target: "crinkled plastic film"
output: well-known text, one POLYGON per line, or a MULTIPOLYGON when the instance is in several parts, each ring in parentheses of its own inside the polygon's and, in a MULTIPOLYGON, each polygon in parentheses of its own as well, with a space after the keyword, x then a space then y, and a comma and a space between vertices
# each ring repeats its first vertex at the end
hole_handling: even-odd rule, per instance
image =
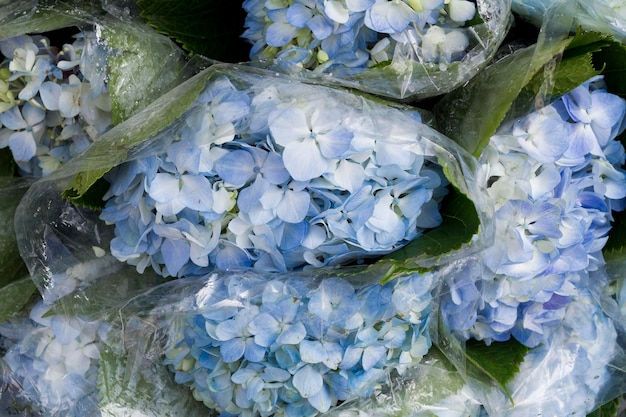
POLYGON ((328 411, 319 399, 302 397, 307 388, 301 377, 306 374, 311 378, 324 377, 324 390, 330 390, 329 400, 335 405, 339 402, 346 408, 360 397, 364 399, 385 389, 389 394, 388 384, 408 383, 417 371, 428 373, 429 365, 425 363, 420 371, 412 368, 430 348, 428 332, 430 308, 430 288, 434 281, 432 274, 406 276, 384 286, 358 277, 319 276, 315 273, 265 274, 250 272, 222 272, 206 276, 173 281, 159 286, 132 300, 121 310, 108 344, 124 358, 151 358, 153 366, 167 366, 178 384, 189 387, 195 398, 211 409, 237 414, 247 410, 264 415, 297 405, 314 414, 328 411), (387 342, 384 349, 386 360, 368 369, 368 353, 349 366, 337 356, 337 349, 350 349, 350 345, 339 346, 370 326, 380 326, 385 322, 389 323, 380 329, 381 334, 407 334, 404 343, 387 342), (255 391, 250 378, 257 373, 266 380, 267 395, 260 393, 250 401, 241 390, 255 391), (323 312, 319 303, 327 297, 337 297, 340 292, 342 298, 335 312, 323 312), (245 326, 257 335, 232 335, 226 327, 235 322, 245 326), (265 334, 265 323, 283 319, 282 330, 276 335, 265 334), (245 352, 233 353, 229 349, 238 343, 249 338, 245 352), (338 390, 338 381, 343 381, 349 386, 338 390), (363 370, 361 366, 366 366, 365 379, 357 377, 363 370), (405 309, 410 299, 410 319, 405 309), (263 355, 256 357, 255 349, 263 351, 263 355), (328 356, 316 354, 325 350, 328 356), (396 373, 405 374, 404 380, 396 373))
POLYGON ((393 99, 407 101, 414 101, 447 93, 463 85, 485 67, 494 56, 508 32, 511 23, 510 0, 480 0, 476 2, 477 14, 483 22, 468 27, 469 46, 461 59, 445 65, 426 63, 416 56, 416 51, 422 47, 409 43, 397 47, 390 61, 349 75, 350 68, 324 72, 303 70, 278 57, 274 60, 260 61, 253 60, 250 64, 263 66, 275 70, 287 73, 294 78, 314 81, 329 85, 342 86, 393 99))
MULTIPOLYGON (((158 416, 160 403, 138 406, 132 399, 138 384, 145 392, 159 386, 170 387, 161 394, 165 403, 173 398, 192 398, 184 385, 173 383, 174 375, 163 362, 163 356, 180 338, 182 329, 176 323, 215 308, 213 302, 198 305, 199 299, 214 287, 221 287, 242 277, 245 282, 254 282, 257 293, 269 282, 282 283, 289 279, 297 296, 307 298, 326 282, 341 282, 343 286, 355 288, 354 292, 393 287, 409 280, 431 282, 423 296, 429 300, 437 276, 427 273, 423 278, 419 274, 403 275, 383 287, 377 285, 380 277, 376 271, 352 274, 349 269, 336 276, 337 269, 331 268, 288 275, 223 273, 189 281, 181 280, 148 289, 164 280, 147 271, 140 275, 107 253, 114 229, 98 219, 98 212, 78 207, 62 199, 61 195, 78 173, 88 170, 105 170, 117 164, 160 152, 171 144, 181 128, 190 98, 198 95, 206 83, 219 77, 226 77, 244 92, 273 85, 312 98, 337 100, 355 115, 373 120, 396 120, 405 126, 410 126, 426 157, 442 165, 450 181, 474 202, 482 225, 474 239, 459 250, 433 257, 417 257, 423 265, 434 266, 468 255, 489 242, 489 207, 480 203, 483 187, 476 181, 477 162, 449 140, 421 122, 416 110, 395 105, 390 106, 321 86, 303 84, 272 73, 226 65, 215 65, 157 100, 140 113, 110 130, 84 154, 31 186, 17 211, 16 224, 19 248, 35 283, 54 315, 66 314, 69 319, 103 323, 119 323, 97 337, 100 359, 95 364, 99 377, 117 381, 110 391, 100 392, 102 415, 115 415, 139 406, 146 414, 158 416), (180 112, 170 123, 155 129, 153 122, 173 108, 180 112)), ((384 395, 386 376, 400 365, 392 362, 374 379, 378 385, 364 381, 365 386, 384 395)), ((427 319, 431 301, 420 304, 425 320, 417 327, 428 340, 430 323, 427 319)), ((235 291, 231 294, 233 303, 242 306, 259 302, 235 291)), ((201 404, 192 399, 184 406, 194 410, 201 404)), ((45 411, 51 415, 63 415, 62 408, 45 411)), ((396 355, 408 356, 400 347, 395 347, 396 355)), ((370 300, 365 304, 370 308, 377 304, 370 300)))
MULTIPOLYGON (((75 174, 87 170, 104 170, 122 162, 156 154, 169 146, 183 125, 185 103, 202 88, 205 82, 224 75, 244 91, 251 91, 273 85, 285 89, 294 89, 311 98, 331 97, 351 112, 352 117, 367 117, 375 123, 396 119, 405 126, 414 126, 413 134, 425 157, 442 166, 446 175, 458 189, 473 201, 481 221, 481 229, 472 242, 463 249, 431 257, 417 254, 416 261, 426 267, 467 255, 490 240, 488 206, 479 203, 482 197, 481 186, 475 179, 477 167, 473 158, 466 154, 457 146, 431 128, 415 120, 411 114, 414 110, 386 107, 363 98, 324 87, 306 85, 266 72, 218 64, 208 69, 156 101, 139 114, 104 134, 97 143, 84 154, 66 164, 63 168, 33 185, 22 202, 16 219, 20 249, 30 271, 45 298, 52 300, 72 292, 76 285, 62 283, 73 274, 75 265, 92 264, 108 268, 120 267, 108 254, 98 258, 93 252, 99 248, 108 250, 107 244, 111 237, 111 228, 96 219, 98 213, 77 208, 61 199, 60 194, 75 174), (155 131, 153 120, 160 119, 160 115, 182 105, 181 116, 159 131, 155 131), (60 251, 66 256, 50 256, 51 251, 60 251), (39 207, 50 207, 45 212, 39 207)), ((77 285, 81 287, 88 284, 89 278, 85 275, 77 285)))
POLYGON ((581 1, 541 0, 512 0, 512 10, 537 27, 550 28, 552 24, 551 16, 555 14, 561 14, 573 20, 576 26, 581 25, 584 30, 593 30, 612 35, 619 41, 623 42, 626 38, 626 21, 624 17, 624 2, 598 1, 591 2, 581 1))

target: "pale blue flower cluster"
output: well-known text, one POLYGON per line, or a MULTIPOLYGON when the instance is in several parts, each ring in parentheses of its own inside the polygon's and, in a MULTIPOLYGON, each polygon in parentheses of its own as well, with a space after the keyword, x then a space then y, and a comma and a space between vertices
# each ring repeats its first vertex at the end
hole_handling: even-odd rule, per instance
POLYGON ((431 274, 403 276, 391 284, 356 286, 341 278, 329 276, 321 280, 292 273, 288 275, 211 275, 203 289, 197 293, 196 305, 170 317, 165 361, 175 372, 176 382, 190 386, 196 399, 226 415, 269 416, 315 416, 346 400, 369 396, 375 389, 385 382, 393 369, 402 373, 409 366, 418 362, 431 346, 428 325, 432 302, 431 291, 435 280, 431 274))
POLYGON ((521 417, 531 415, 584 417, 590 414, 598 404, 598 399, 610 390, 611 372, 611 364, 621 350, 617 342, 618 335, 612 319, 603 311, 594 295, 590 291, 583 289, 566 307, 562 325, 546 329, 541 345, 534 349, 530 350, 521 364, 519 372, 507 387, 512 394, 512 401, 500 392, 491 392, 486 397, 485 408, 489 415, 508 417, 521 417))
POLYGON ((256 0, 247 0, 242 4, 247 13, 243 37, 253 44, 250 55, 253 60, 275 59, 285 66, 313 69, 318 72, 331 72, 336 75, 357 73, 365 68, 388 63, 395 59, 409 60, 444 67, 451 62, 462 58, 470 44, 470 39, 463 25, 476 15, 476 2, 464 0, 256 0))
POLYGON ((172 130, 165 133, 162 153, 139 157, 112 170, 106 177, 111 185, 101 219, 115 224, 115 237, 111 243, 111 253, 117 258, 136 266, 140 272, 150 265, 163 276, 185 276, 202 274, 214 268, 225 269, 251 267, 265 271, 287 271, 307 265, 323 266, 391 252, 419 236, 424 229, 438 226, 441 221, 437 204, 445 196, 447 182, 439 166, 427 157, 428 150, 417 131, 419 114, 380 108, 385 114, 365 113, 342 101, 346 97, 323 87, 314 87, 278 79, 258 79, 252 88, 239 90, 225 74, 214 77, 198 99, 172 130))
POLYGON ((0 334, 14 343, 5 354, 3 359, 21 389, 20 394, 21 399, 46 415, 89 417, 100 415, 99 404, 96 387, 102 337, 108 326, 97 322, 87 321, 77 317, 58 314, 47 316, 50 307, 40 302, 30 311, 30 319, 17 322, 5 322, 0 327, 0 334))
POLYGON ((95 44, 93 32, 86 31, 78 34, 75 41, 60 48, 54 47, 46 37, 22 35, 0 41, 0 52, 4 59, 0 64, 0 148, 9 148, 22 174, 37 176, 46 175, 88 147, 93 140, 112 125, 111 104, 105 81, 106 76, 104 51, 95 44))
POLYGON ((512 336, 528 346, 536 346, 541 340, 545 327, 562 322, 571 299, 591 283, 590 273, 601 268, 604 262, 601 250, 607 241, 613 210, 622 210, 626 191, 626 173, 618 167, 624 163, 624 148, 616 138, 625 128, 626 101, 604 90, 602 79, 594 78, 565 95, 551 105, 517 120, 492 137, 481 158, 485 171, 485 181, 489 183, 488 193, 495 208, 495 243, 476 257, 462 260, 448 267, 442 306, 444 319, 451 328, 479 339, 502 341, 512 336))

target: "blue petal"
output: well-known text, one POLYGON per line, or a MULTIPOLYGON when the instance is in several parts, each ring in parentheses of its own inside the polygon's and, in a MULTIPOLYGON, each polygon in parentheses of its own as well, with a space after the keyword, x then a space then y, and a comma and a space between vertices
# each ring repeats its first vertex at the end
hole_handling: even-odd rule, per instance
POLYGON ((262 167, 261 171, 265 179, 271 183, 275 185, 279 185, 284 183, 288 181, 290 177, 289 173, 286 169, 282 161, 282 157, 275 152, 270 152, 267 156, 262 167))
POLYGON ((230 184, 237 188, 244 186, 255 174, 253 170, 255 166, 255 162, 252 156, 249 152, 242 150, 234 150, 219 158, 215 163, 215 170, 217 173, 225 182, 230 184))
POLYGON ((326 413, 330 408, 332 404, 332 397, 326 385, 323 385, 322 389, 316 394, 310 397, 309 398, 309 403, 317 410, 322 413, 326 413))
POLYGON ((283 369, 275 367, 267 366, 269 367, 264 368, 260 375, 262 379, 266 382, 270 383, 275 382, 285 382, 291 378, 291 374, 287 371, 283 369))
POLYGON ((363 352, 362 362, 363 370, 368 371, 373 368, 378 364, 382 362, 386 356, 387 350, 384 346, 370 346, 365 348, 363 352))
POLYGON ((311 202, 309 193, 297 191, 287 190, 284 194, 282 199, 277 208, 276 215, 282 220, 288 223, 299 223, 304 220, 308 212, 311 202))
POLYGON ((147 189, 149 196, 157 202, 167 202, 175 198, 178 194, 180 190, 180 181, 173 175, 165 173, 157 173, 147 189))
POLYGON ((225 363, 231 363, 236 361, 240 359, 244 354, 246 346, 244 341, 239 338, 235 338, 227 341, 223 343, 220 347, 220 352, 225 363))
POLYGON ((190 250, 189 245, 186 241, 166 239, 161 246, 161 251, 168 273, 172 276, 176 276, 189 259, 189 252, 190 250))
POLYGON ((308 138, 299 143, 292 143, 285 147, 283 154, 283 162, 286 168, 293 178, 298 181, 307 181, 320 176, 327 171, 327 161, 320 152, 314 139, 308 138))
POLYGON ((322 40, 327 38, 333 34, 333 24, 331 21, 321 14, 318 14, 308 21, 307 24, 308 28, 313 32, 314 37, 318 40, 322 40))
POLYGON ((287 23, 275 22, 268 27, 266 31, 266 41, 269 46, 278 47, 282 47, 288 44, 292 41, 295 36, 297 29, 293 26, 287 23))
POLYGON ((193 210, 202 211, 210 211, 213 206, 213 196, 211 184, 207 178, 203 176, 188 175, 184 175, 181 177, 182 185, 179 196, 179 200, 187 207, 193 210))
POLYGON ((81 332, 79 324, 77 320, 73 319, 63 316, 54 316, 50 324, 56 338, 58 342, 62 345, 67 345, 79 336, 81 332))
POLYGON ((354 134, 344 127, 340 127, 335 129, 334 129, 327 133, 317 135, 317 141, 322 155, 328 158, 337 158, 343 155, 347 151, 348 151, 354 134))
POLYGON ((56 83, 48 81, 43 83, 40 88, 39 93, 42 100, 44 106, 49 110, 54 111, 59 110, 59 99, 61 92, 61 86, 56 83))
POLYGON ((245 359, 251 362, 261 362, 265 357, 266 350, 264 347, 257 345, 253 338, 246 339, 246 349, 244 355, 245 359))
POLYGON ((19 110, 19 106, 15 106, 10 109, 4 112, 0 113, 0 121, 3 125, 9 129, 14 130, 19 130, 26 129, 28 126, 22 115, 19 110))
POLYGON ((303 341, 307 333, 303 323, 299 322, 289 325, 283 325, 283 329, 281 333, 276 340, 277 343, 282 344, 291 345, 295 345, 303 341))
POLYGON ((28 161, 35 156, 37 147, 35 140, 32 133, 27 131, 20 131, 12 134, 9 139, 9 147, 13 155, 13 158, 17 161, 23 162, 28 161))
POLYGON ((239 209, 243 212, 247 213, 259 204, 260 198, 266 193, 270 186, 270 183, 261 177, 257 176, 256 180, 249 186, 241 190, 238 197, 237 204, 239 209))
POLYGON ((296 248, 300 246, 307 235, 309 228, 307 222, 304 221, 299 223, 283 223, 282 228, 282 236, 280 240, 280 249, 284 251, 288 251, 296 248))
POLYGON ((290 6, 287 10, 285 16, 287 22, 294 26, 298 28, 304 28, 309 20, 314 16, 312 10, 301 4, 296 3, 290 6))
POLYGON ((326 352, 321 342, 317 341, 303 340, 300 344, 300 352, 302 361, 308 363, 314 364, 323 362, 327 356, 326 352))
POLYGON ((294 386, 303 398, 309 398, 320 392, 323 386, 323 379, 319 372, 310 365, 306 365, 295 374, 292 381, 294 386))

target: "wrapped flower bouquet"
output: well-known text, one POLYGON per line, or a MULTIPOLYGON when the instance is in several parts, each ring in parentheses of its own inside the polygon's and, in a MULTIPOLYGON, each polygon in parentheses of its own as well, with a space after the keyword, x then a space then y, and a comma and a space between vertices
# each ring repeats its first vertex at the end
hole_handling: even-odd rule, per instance
MULTIPOLYGON (((624 250, 626 90, 623 83, 626 50, 617 32, 589 22, 578 5, 566 13, 560 1, 544 7, 537 32, 524 22, 541 6, 527 2, 451 0, 312 0, 219 2, 117 1, 36 1, 0 2, 0 356, 0 414, 36 416, 284 416, 292 417, 491 416, 618 416, 626 388, 624 250)), ((590 14, 601 15, 604 4, 584 5, 590 14)))

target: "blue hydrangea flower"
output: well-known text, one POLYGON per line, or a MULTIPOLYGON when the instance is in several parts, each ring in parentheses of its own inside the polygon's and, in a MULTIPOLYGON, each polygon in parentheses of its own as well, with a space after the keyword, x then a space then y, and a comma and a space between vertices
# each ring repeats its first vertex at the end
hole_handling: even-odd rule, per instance
POLYGON ((250 0, 244 2, 243 8, 247 12, 243 37, 253 44, 250 55, 253 60, 277 59, 278 65, 290 69, 305 68, 320 72, 331 73, 335 76, 348 76, 362 71, 366 68, 394 59, 396 46, 398 55, 425 65, 445 65, 462 58, 469 45, 469 38, 461 26, 476 15, 476 4, 466 0, 316 0, 300 0, 284 3, 250 0))
POLYGON ((349 97, 339 97, 324 88, 293 84, 280 79, 255 82, 253 87, 236 87, 227 75, 221 74, 212 78, 199 98, 183 116, 180 124, 173 125, 161 134, 176 139, 154 154, 134 160, 114 169, 104 177, 111 183, 101 219, 115 224, 115 237, 111 243, 112 255, 143 270, 150 265, 162 275, 179 277, 205 273, 216 267, 231 269, 245 267, 266 271, 286 271, 309 265, 320 266, 345 263, 364 256, 377 256, 395 250, 421 235, 425 229, 439 226, 442 220, 437 210, 448 183, 440 168, 425 151, 416 132, 420 119, 400 112, 395 113, 408 121, 400 126, 387 120, 387 113, 366 121, 362 110, 342 102, 349 97))
POLYGON ((358 287, 341 278, 331 277, 321 280, 296 274, 248 274, 213 274, 201 279, 204 284, 203 296, 196 309, 184 313, 183 326, 177 321, 168 328, 168 342, 165 353, 165 362, 175 373, 175 380, 189 386, 196 398, 212 409, 230 414, 268 416, 280 412, 286 415, 313 416, 325 413, 339 402, 369 396, 372 391, 385 382, 389 371, 396 369, 400 372, 419 362, 430 346, 428 324, 432 301, 431 293, 435 280, 432 274, 404 276, 385 286, 375 284, 358 287), (374 299, 383 301, 382 305, 371 305, 374 299), (404 309, 408 303, 411 307, 409 313, 404 309))
POLYGON ((0 97, 4 96, 0 110, 0 147, 8 147, 23 174, 36 176, 47 175, 84 150, 96 138, 112 126, 111 104, 105 81, 103 51, 95 45, 94 35, 86 31, 79 34, 74 43, 55 48, 48 39, 42 36, 33 37, 26 35, 17 36, 0 41, 0 51, 5 58, 0 67, 10 74, 7 79, 0 82, 0 97))
POLYGON ((626 101, 605 91, 602 78, 593 78, 544 109, 517 120, 509 129, 497 132, 481 157, 489 183, 488 193, 495 208, 495 243, 480 254, 475 262, 460 261, 446 269, 442 313, 450 328, 468 337, 489 340, 506 340, 512 336, 525 345, 533 347, 540 343, 546 331, 565 319, 569 303, 579 292, 590 285, 602 285, 594 271, 603 268, 602 249, 607 240, 613 209, 623 208, 623 200, 626 196, 626 183, 622 164, 623 147, 616 138, 624 129, 626 101))
POLYGON ((50 307, 40 302, 32 309, 29 320, 22 322, 6 322, 0 331, 7 337, 13 340, 3 359, 22 389, 21 396, 36 409, 56 415, 60 414, 85 417, 100 415, 99 402, 96 388, 97 378, 97 367, 100 357, 101 339, 106 329, 105 325, 75 317, 59 315, 45 316, 50 307))

